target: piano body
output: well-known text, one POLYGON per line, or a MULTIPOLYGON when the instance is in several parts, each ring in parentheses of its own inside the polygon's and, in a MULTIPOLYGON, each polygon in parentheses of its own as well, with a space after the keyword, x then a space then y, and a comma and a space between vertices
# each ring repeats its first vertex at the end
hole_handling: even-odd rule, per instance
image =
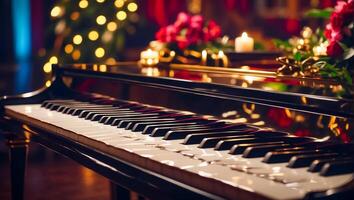
POLYGON ((129 196, 127 191, 134 191, 149 199, 346 199, 354 196, 354 150, 352 141, 354 137, 354 105, 352 99, 338 98, 332 93, 339 86, 332 82, 314 79, 300 79, 289 77, 277 77, 270 72, 262 71, 174 65, 166 67, 140 67, 135 63, 121 63, 114 66, 81 64, 54 66, 52 85, 37 91, 17 96, 6 96, 1 98, 1 131, 7 138, 11 158, 12 194, 14 199, 21 199, 23 195, 23 185, 28 147, 28 143, 33 141, 70 158, 106 177, 114 183, 116 194, 129 196))

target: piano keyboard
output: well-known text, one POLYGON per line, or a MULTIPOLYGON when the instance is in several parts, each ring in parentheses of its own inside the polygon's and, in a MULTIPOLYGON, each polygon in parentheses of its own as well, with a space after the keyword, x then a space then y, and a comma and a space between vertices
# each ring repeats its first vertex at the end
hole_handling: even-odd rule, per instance
POLYGON ((137 165, 195 187, 226 197, 240 195, 240 191, 254 192, 264 197, 275 199, 301 199, 308 192, 325 190, 343 185, 352 179, 354 170, 353 151, 353 144, 338 144, 305 137, 296 137, 286 133, 260 128, 246 124, 233 124, 220 120, 203 117, 194 114, 134 103, 96 99, 87 102, 72 100, 48 100, 40 104, 4 106, 6 115, 50 132, 73 140, 137 165))

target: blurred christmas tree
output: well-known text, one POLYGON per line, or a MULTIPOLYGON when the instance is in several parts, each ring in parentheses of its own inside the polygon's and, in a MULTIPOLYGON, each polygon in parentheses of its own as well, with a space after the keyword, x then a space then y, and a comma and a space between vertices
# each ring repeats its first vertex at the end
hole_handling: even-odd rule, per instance
POLYGON ((81 0, 77 1, 63 0, 59 0, 51 10, 50 14, 53 22, 48 30, 48 34, 52 35, 54 39, 48 46, 46 50, 42 49, 39 54, 44 60, 43 70, 47 73, 51 73, 51 64, 62 63, 105 63, 110 64, 114 63, 124 49, 126 36, 136 33, 136 29, 140 24, 140 17, 137 13, 138 5, 134 0, 117 0, 113 1, 109 0, 81 0))

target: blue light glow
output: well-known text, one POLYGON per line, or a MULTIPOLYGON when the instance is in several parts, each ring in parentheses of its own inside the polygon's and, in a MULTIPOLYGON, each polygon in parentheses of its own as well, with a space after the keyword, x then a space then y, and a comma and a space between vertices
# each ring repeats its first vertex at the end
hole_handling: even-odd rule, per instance
POLYGON ((31 55, 31 40, 30 7, 30 0, 13 0, 11 1, 12 5, 12 13, 14 41, 14 50, 16 60, 19 61, 29 60, 31 55))

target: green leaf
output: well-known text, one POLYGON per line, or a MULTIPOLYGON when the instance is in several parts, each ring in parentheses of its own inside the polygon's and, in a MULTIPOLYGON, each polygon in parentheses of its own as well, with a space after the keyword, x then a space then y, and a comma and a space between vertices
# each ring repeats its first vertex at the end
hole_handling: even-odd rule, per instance
POLYGON ((254 49, 257 50, 265 50, 265 48, 263 44, 258 42, 255 42, 254 45, 254 49))
POLYGON ((308 11, 305 13, 305 17, 319 18, 322 19, 329 19, 330 16, 333 11, 333 9, 331 8, 328 8, 324 9, 312 9, 308 11))
POLYGON ((297 61, 301 61, 302 57, 302 56, 300 52, 296 52, 294 55, 294 59, 297 61))
POLYGON ((281 49, 286 48, 291 48, 292 46, 288 41, 284 40, 276 39, 272 39, 272 41, 276 47, 281 49))

